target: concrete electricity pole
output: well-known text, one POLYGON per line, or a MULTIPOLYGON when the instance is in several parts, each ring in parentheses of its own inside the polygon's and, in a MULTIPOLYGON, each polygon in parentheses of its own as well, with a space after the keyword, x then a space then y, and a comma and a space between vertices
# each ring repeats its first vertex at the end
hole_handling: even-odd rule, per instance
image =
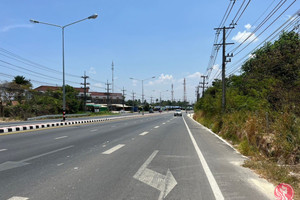
MULTIPOLYGON (((221 46, 223 47, 222 52, 222 111, 224 114, 226 107, 226 85, 225 74, 226 62, 229 62, 231 61, 231 59, 228 61, 226 59, 226 45, 231 45, 235 43, 226 43, 226 30, 228 29, 232 29, 235 27, 225 27, 225 26, 222 28, 217 28, 213 29, 218 31, 221 30, 223 31, 223 40, 222 44, 213 44, 217 46, 221 46)), ((228 54, 228 57, 231 57, 234 55, 232 54, 229 56, 228 54)))
POLYGON ((123 105, 123 109, 124 111, 125 98, 125 92, 126 90, 124 88, 124 86, 122 91, 123 93, 123 97, 122 95, 123 99, 123 103, 122 101, 123 105))
POLYGON ((112 93, 114 93, 114 64, 112 60, 112 93))
POLYGON ((203 88, 202 89, 202 97, 204 97, 204 93, 206 87, 207 89, 207 86, 204 86, 209 83, 205 82, 205 79, 209 77, 207 76, 201 76, 202 79, 203 77, 203 82, 201 82, 199 83, 203 85, 199 87, 203 88))
POLYGON ((197 102, 199 100, 200 96, 199 90, 200 86, 198 86, 200 85, 196 86, 196 96, 197 102))
POLYGON ((136 92, 135 94, 133 90, 132 92, 132 112, 134 112, 134 106, 135 96, 136 92))
POLYGON ((173 83, 171 86, 171 101, 173 104, 174 98, 174 94, 173 83))
POLYGON ((109 112, 110 110, 110 93, 109 93, 111 89, 109 88, 111 84, 109 82, 108 84, 108 79, 107 82, 105 85, 107 86, 106 90, 107 98, 107 108, 109 112))
POLYGON ((84 83, 82 83, 80 84, 84 86, 84 112, 86 112, 86 108, 87 94, 87 89, 90 89, 86 86, 90 84, 86 82, 86 79, 90 77, 88 76, 86 76, 86 72, 84 72, 84 76, 82 76, 80 77, 84 79, 84 83))

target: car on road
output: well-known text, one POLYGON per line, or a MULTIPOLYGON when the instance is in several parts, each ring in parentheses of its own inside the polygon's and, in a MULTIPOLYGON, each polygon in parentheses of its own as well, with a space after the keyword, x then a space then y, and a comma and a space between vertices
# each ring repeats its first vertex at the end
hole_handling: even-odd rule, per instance
POLYGON ((180 109, 176 109, 174 113, 174 116, 182 116, 182 113, 180 109))

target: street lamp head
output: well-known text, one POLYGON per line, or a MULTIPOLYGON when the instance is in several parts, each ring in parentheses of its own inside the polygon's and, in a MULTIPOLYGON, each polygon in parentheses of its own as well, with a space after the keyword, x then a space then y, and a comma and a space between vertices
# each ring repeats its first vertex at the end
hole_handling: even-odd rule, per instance
POLYGON ((39 23, 39 21, 31 19, 30 18, 30 22, 33 23, 39 23))
POLYGON ((98 14, 96 14, 89 16, 88 19, 96 19, 98 16, 98 14))
POLYGON ((154 78, 155 78, 155 76, 151 77, 154 78))

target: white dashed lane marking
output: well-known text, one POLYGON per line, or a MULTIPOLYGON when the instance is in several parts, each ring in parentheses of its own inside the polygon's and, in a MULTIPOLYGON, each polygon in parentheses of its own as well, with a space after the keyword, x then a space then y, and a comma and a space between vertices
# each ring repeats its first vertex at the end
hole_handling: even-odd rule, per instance
POLYGON ((0 149, 0 152, 7 151, 7 149, 0 149))
POLYGON ((159 126, 155 126, 154 128, 159 128, 159 126))
POLYGON ((143 136, 149 133, 150 132, 144 132, 140 134, 139 135, 143 136))
POLYGON ((126 145, 124 144, 119 144, 114 147, 102 153, 103 154, 110 154, 116 151, 126 145))
POLYGON ((27 200, 30 198, 24 197, 19 197, 15 196, 8 199, 9 200, 27 200))
POLYGON ((94 130, 90 130, 90 132, 95 132, 99 130, 97 129, 92 129, 94 130))
POLYGON ((55 138, 55 140, 66 138, 69 136, 62 136, 60 137, 55 138))

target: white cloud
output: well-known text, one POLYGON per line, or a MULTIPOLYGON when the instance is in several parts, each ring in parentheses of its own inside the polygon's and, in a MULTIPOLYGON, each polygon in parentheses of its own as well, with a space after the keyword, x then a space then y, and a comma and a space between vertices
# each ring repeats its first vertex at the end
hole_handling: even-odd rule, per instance
POLYGON ((250 25, 249 23, 244 26, 247 30, 250 30, 252 28, 251 23, 250 25))
POLYGON ((192 79, 199 79, 200 78, 202 74, 200 72, 196 72, 192 74, 187 76, 187 78, 192 79))
POLYGON ((94 84, 93 85, 93 86, 98 88, 101 87, 99 88, 104 88, 103 84, 101 83, 96 83, 94 84))
POLYGON ((137 86, 138 81, 136 80, 132 80, 132 84, 133 86, 137 86))
POLYGON ((5 32, 9 31, 13 29, 20 28, 31 28, 34 26, 30 24, 15 24, 17 25, 12 25, 6 26, 0 29, 0 32, 5 32))
POLYGON ((220 70, 219 65, 220 64, 216 64, 211 68, 214 70, 220 70))
POLYGON ((162 74, 158 77, 159 78, 153 81, 149 81, 148 85, 149 84, 150 85, 161 84, 172 83, 170 82, 174 81, 174 79, 172 75, 165 74, 167 75, 162 74))
POLYGON ((93 75, 97 74, 96 69, 94 67, 90 67, 89 71, 88 72, 89 74, 93 74, 93 75))
POLYGON ((258 41, 258 39, 255 34, 252 34, 252 32, 249 32, 245 30, 246 31, 240 32, 240 31, 231 39, 239 43, 241 43, 247 38, 249 38, 245 41, 248 42, 254 41, 254 42, 258 41))
POLYGON ((256 56, 256 54, 249 54, 249 58, 252 59, 250 58, 255 58, 256 56))

